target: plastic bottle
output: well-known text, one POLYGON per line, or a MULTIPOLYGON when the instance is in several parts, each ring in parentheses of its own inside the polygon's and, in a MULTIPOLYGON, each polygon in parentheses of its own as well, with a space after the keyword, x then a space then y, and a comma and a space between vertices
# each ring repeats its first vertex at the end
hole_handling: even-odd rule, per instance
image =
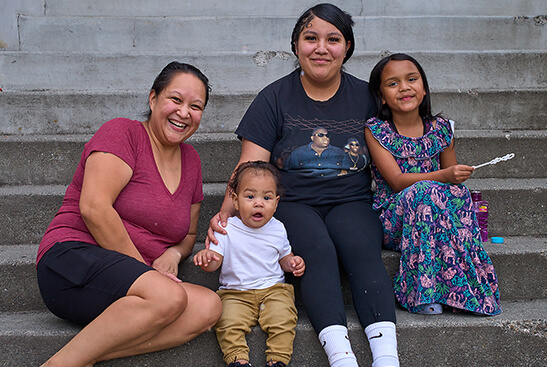
POLYGON ((479 191, 472 191, 471 195, 473 202, 475 213, 479 224, 481 239, 483 243, 488 241, 488 206, 489 206, 488 202, 482 199, 482 193, 479 191))

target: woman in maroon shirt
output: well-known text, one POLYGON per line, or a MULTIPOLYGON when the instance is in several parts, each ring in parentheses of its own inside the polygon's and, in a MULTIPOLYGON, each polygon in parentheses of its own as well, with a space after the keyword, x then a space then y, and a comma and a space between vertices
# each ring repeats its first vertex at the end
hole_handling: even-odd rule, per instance
POLYGON ((61 208, 47 230, 38 252, 37 271, 40 291, 47 307, 58 316, 85 326, 72 340, 46 362, 43 366, 92 366, 94 362, 155 351, 181 345, 212 327, 220 317, 221 304, 217 294, 203 287, 181 282, 177 277, 179 262, 190 254, 195 243, 199 210, 203 195, 199 157, 194 149, 183 142, 197 130, 209 95, 208 79, 192 65, 173 62, 163 69, 156 79, 149 95, 150 110, 146 122, 117 119, 105 123, 86 145, 72 182, 68 188, 61 208))

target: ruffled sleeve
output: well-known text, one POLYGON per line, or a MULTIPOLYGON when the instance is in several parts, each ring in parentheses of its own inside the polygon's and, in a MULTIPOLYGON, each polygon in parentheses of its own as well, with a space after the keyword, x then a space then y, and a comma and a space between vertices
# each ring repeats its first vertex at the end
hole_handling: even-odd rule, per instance
POLYGON ((436 127, 431 129, 423 136, 415 138, 402 136, 393 131, 389 122, 380 120, 376 118, 369 119, 366 124, 377 141, 396 158, 413 158, 417 160, 428 159, 439 154, 451 144, 453 134, 450 121, 437 117, 436 120, 436 127))

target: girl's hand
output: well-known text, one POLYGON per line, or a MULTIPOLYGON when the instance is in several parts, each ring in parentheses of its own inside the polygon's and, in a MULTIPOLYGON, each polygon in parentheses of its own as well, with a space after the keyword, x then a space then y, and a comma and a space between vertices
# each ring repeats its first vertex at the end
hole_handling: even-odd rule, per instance
POLYGON ((447 181, 454 184, 458 184, 462 183, 468 179, 475 170, 473 167, 465 165, 458 164, 446 168, 447 181))
POLYGON ((207 232, 207 236, 205 240, 205 245, 206 249, 210 249, 210 243, 218 244, 218 240, 216 238, 214 234, 216 232, 221 234, 225 234, 227 233, 224 227, 226 227, 228 218, 230 217, 230 213, 227 211, 221 211, 215 215, 210 221, 210 225, 207 232))
POLYGON ((174 281, 178 283, 183 282, 177 277, 178 273, 178 266, 181 258, 181 254, 177 251, 173 249, 169 248, 152 263, 152 267, 165 276, 174 281))

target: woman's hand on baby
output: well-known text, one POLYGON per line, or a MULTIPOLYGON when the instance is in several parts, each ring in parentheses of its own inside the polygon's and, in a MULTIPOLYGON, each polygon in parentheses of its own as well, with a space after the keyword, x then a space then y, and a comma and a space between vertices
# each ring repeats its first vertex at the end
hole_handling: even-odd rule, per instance
POLYGON ((447 181, 454 184, 458 184, 462 183, 468 179, 474 171, 473 167, 466 165, 457 164, 446 168, 447 177, 447 181))
POLYGON ((303 259, 299 256, 293 256, 288 263, 290 270, 294 276, 299 277, 303 275, 305 270, 305 263, 303 259))
POLYGON ((218 244, 218 240, 216 238, 214 234, 216 232, 222 234, 226 234, 225 226, 226 228, 228 218, 230 217, 229 213, 225 211, 221 211, 214 216, 210 221, 210 225, 207 232, 207 236, 205 240, 205 246, 208 250, 211 243, 218 244))
POLYGON ((174 281, 178 283, 183 282, 177 277, 178 273, 178 267, 180 260, 180 254, 174 250, 168 249, 152 263, 152 267, 165 276, 174 281))

